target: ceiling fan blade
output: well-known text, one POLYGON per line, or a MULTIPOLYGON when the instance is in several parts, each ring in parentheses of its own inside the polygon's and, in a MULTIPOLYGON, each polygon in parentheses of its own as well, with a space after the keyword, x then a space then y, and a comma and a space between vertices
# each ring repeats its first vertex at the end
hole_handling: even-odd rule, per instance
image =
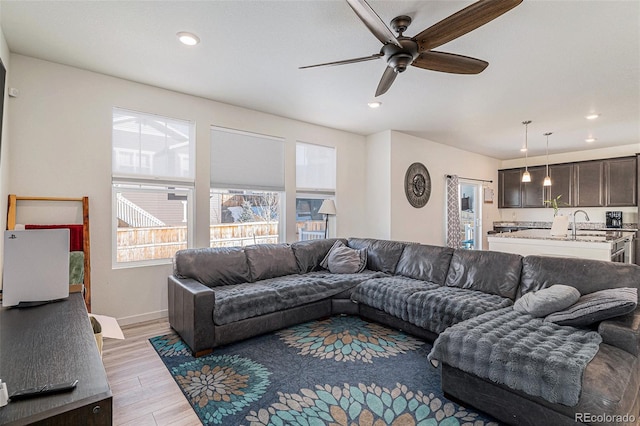
POLYGON ((424 30, 412 38, 418 43, 419 51, 422 52, 435 48, 478 28, 505 13, 520 4, 523 0, 480 0, 424 30))
POLYGON ((488 66, 488 62, 474 58, 455 54, 433 51, 428 51, 420 54, 412 63, 412 65, 421 68, 436 71, 458 74, 477 74, 481 72, 488 66))
POLYGON ((379 39, 384 44, 392 43, 401 48, 403 47, 399 42, 394 34, 365 0, 347 0, 347 2, 354 11, 375 37, 379 39))
POLYGON ((384 72, 382 77, 376 90, 375 97, 382 95, 386 93, 393 83, 396 78, 398 74, 393 68, 387 67, 384 72))
POLYGON ((377 59, 383 56, 382 52, 369 56, 356 58, 345 60, 331 62, 299 67, 299 69, 304 69, 317 67, 330 66, 349 64, 367 61, 377 59))

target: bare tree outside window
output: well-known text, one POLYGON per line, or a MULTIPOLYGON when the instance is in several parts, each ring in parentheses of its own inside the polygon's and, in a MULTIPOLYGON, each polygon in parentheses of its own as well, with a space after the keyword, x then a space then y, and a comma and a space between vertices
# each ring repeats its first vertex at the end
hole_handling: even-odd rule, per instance
POLYGON ((249 244, 266 243, 277 243, 279 240, 280 192, 263 192, 244 190, 233 190, 211 189, 210 208, 210 247, 244 246, 249 244))

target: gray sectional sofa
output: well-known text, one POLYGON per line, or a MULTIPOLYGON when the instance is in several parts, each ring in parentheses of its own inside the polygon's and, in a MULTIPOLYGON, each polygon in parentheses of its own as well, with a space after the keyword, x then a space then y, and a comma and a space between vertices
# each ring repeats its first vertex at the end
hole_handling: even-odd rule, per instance
MULTIPOLYGON (((456 363, 454 354, 440 355, 443 390, 448 397, 487 412, 505 423, 521 425, 560 425, 581 422, 596 424, 636 424, 640 418, 640 308, 626 315, 603 321, 589 328, 577 328, 545 323, 541 319, 514 312, 513 303, 525 294, 558 284, 575 287, 583 296, 603 289, 627 287, 640 288, 640 267, 579 259, 518 255, 486 251, 454 250, 450 248, 372 239, 339 239, 350 248, 367 251, 367 262, 365 271, 349 274, 334 274, 319 266, 337 239, 304 241, 291 244, 268 244, 236 248, 182 250, 175 255, 173 275, 168 278, 169 321, 197 357, 216 347, 302 322, 338 314, 352 314, 396 328, 434 342, 434 354, 439 343, 455 336, 467 344, 471 339, 478 359, 493 350, 483 337, 460 335, 473 328, 470 324, 503 319, 516 335, 526 333, 535 346, 546 347, 545 339, 566 343, 565 333, 581 343, 588 337, 596 346, 581 374, 581 387, 577 404, 566 405, 546 396, 544 392, 532 393, 472 372, 456 363)), ((555 375, 554 371, 540 371, 529 376, 555 375)), ((526 350, 518 356, 529 356, 526 350)))

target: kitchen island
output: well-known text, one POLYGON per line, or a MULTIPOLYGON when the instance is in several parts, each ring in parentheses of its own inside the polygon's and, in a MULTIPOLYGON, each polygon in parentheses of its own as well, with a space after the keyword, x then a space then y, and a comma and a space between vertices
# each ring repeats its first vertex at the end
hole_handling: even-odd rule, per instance
POLYGON ((552 236, 549 229, 531 229, 519 231, 500 233, 488 236, 489 250, 525 255, 539 255, 573 257, 629 263, 634 263, 633 245, 632 241, 636 232, 620 230, 613 231, 577 230, 575 237, 569 232, 567 236, 552 236))

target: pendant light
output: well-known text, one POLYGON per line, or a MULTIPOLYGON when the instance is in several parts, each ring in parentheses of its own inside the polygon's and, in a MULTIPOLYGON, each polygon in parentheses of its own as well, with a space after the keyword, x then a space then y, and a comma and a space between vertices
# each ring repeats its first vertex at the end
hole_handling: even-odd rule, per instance
POLYGON ((546 177, 545 177, 543 182, 543 186, 550 186, 553 184, 552 183, 549 172, 549 157, 548 159, 549 154, 548 149, 549 141, 549 137, 552 133, 552 132, 543 133, 545 137, 546 135, 546 177))
POLYGON ((528 126, 531 122, 531 120, 528 120, 521 123, 525 125, 525 171, 522 176, 522 182, 526 183, 531 182, 531 176, 529 172, 528 171, 527 161, 528 155, 528 126))

